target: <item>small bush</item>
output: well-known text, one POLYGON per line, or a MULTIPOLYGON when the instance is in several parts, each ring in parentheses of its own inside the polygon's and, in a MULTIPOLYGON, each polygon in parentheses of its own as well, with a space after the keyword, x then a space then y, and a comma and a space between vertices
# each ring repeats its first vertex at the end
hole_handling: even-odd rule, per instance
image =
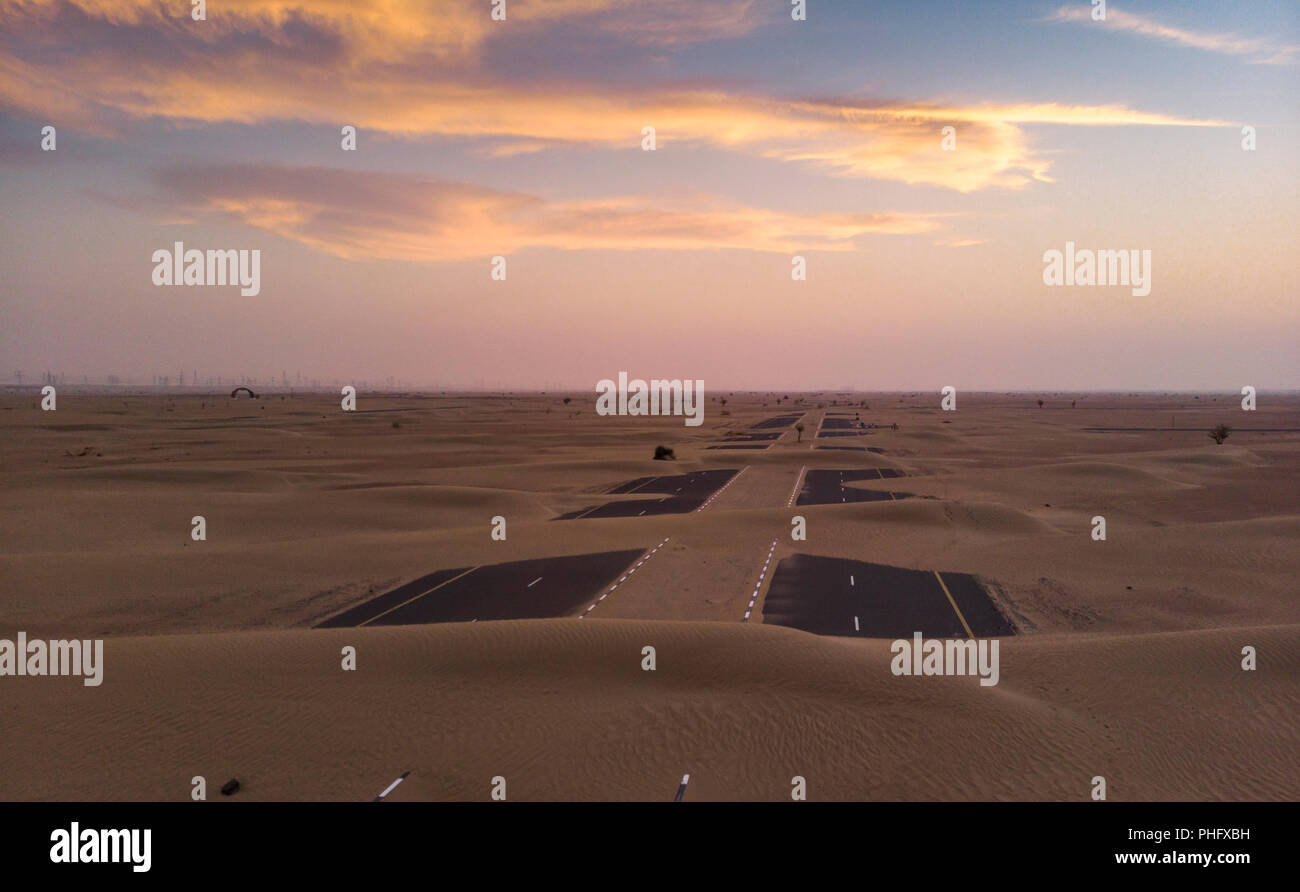
POLYGON ((1229 437, 1231 430, 1230 426, 1221 423, 1209 431, 1208 436, 1214 440, 1216 444, 1221 444, 1229 437))
POLYGON ((673 449, 660 445, 655 448, 654 457, 653 455, 654 460, 675 460, 675 455, 673 449))

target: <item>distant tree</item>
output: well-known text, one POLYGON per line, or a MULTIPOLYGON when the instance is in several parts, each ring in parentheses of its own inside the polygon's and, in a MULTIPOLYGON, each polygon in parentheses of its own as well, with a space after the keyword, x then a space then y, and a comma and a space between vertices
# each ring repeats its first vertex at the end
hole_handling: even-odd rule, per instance
POLYGON ((563 400, 563 404, 567 405, 571 402, 571 398, 567 397, 566 396, 563 400))
POLYGON ((1044 406, 1044 402, 1042 399, 1038 399, 1037 404, 1040 409, 1044 406))
POLYGON ((797 440, 801 441, 803 431, 805 430, 805 426, 802 422, 798 422, 795 426, 797 433, 797 440))
POLYGON ((1208 436, 1214 440, 1217 444, 1221 445, 1229 436, 1232 429, 1230 426, 1221 423, 1209 431, 1208 436))

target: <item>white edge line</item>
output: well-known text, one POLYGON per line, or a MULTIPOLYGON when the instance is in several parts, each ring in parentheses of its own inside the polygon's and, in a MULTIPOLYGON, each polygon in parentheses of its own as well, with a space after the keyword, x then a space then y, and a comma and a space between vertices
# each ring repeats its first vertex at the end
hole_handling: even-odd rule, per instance
POLYGON ((379 794, 378 798, 381 799, 385 798, 391 791, 403 781, 407 774, 404 774, 392 782, 384 791, 379 794))
POLYGON ((602 601, 639 568, 642 563, 644 563, 665 544, 669 541, 670 537, 665 537, 653 550, 643 556, 641 560, 621 578, 613 584, 603 593, 581 614, 576 619, 582 619, 593 610, 602 601))

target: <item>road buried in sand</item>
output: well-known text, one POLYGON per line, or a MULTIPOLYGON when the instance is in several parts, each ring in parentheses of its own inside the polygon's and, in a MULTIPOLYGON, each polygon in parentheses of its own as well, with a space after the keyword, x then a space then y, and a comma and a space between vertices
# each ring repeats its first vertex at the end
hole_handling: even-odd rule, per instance
POLYGON ((909 569, 838 558, 796 554, 778 562, 761 608, 763 622, 782 625, 821 635, 879 638, 909 638, 917 631, 930 638, 1010 636, 1016 633, 1012 625, 1005 619, 974 577, 966 574, 909 569))
POLYGON ((647 551, 636 549, 510 562, 500 564, 440 570, 353 607, 318 624, 316 628, 418 624, 542 618, 565 616, 584 606, 647 551))
POLYGON ((844 484, 865 480, 893 479, 905 476, 903 472, 890 468, 869 468, 857 470, 816 469, 808 471, 803 480, 803 485, 796 502, 797 506, 836 504, 856 502, 897 500, 910 497, 909 493, 858 489, 844 484))
POLYGON ((557 520, 687 513, 696 510, 738 473, 736 469, 710 469, 678 475, 638 478, 618 485, 610 490, 610 494, 664 494, 662 499, 619 500, 586 508, 560 516, 557 520))

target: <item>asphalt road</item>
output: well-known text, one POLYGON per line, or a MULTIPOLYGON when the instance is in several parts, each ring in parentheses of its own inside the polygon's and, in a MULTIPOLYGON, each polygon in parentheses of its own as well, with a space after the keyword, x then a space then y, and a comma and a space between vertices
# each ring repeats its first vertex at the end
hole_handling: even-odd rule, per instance
POLYGON ((776 416, 764 420, 754 425, 750 430, 757 430, 773 428, 784 428, 794 424, 798 419, 802 417, 804 413, 795 413, 776 416))
POLYGON ((918 631, 928 638, 969 637, 996 637, 1014 634, 1014 628, 1003 618, 974 577, 966 574, 915 570, 837 558, 797 554, 779 561, 761 608, 763 621, 823 635, 896 639, 909 638, 918 631))
POLYGON ((862 480, 892 479, 905 476, 901 471, 889 468, 851 470, 813 469, 806 472, 796 505, 816 505, 871 501, 894 500, 910 497, 908 493, 868 490, 845 486, 844 484, 862 480))
POLYGON ((349 609, 318 624, 317 628, 416 624, 540 618, 565 616, 586 605, 646 551, 639 549, 527 560, 437 571, 349 609))
POLYGON ((746 432, 740 432, 724 438, 722 442, 762 442, 773 441, 779 439, 783 432, 762 432, 758 433, 746 432))
POLYGON ((709 469, 686 474, 639 478, 618 485, 609 490, 610 494, 663 495, 661 499, 618 500, 568 513, 556 519, 562 520, 582 518, 617 517, 685 513, 695 510, 737 473, 737 469, 709 469))

